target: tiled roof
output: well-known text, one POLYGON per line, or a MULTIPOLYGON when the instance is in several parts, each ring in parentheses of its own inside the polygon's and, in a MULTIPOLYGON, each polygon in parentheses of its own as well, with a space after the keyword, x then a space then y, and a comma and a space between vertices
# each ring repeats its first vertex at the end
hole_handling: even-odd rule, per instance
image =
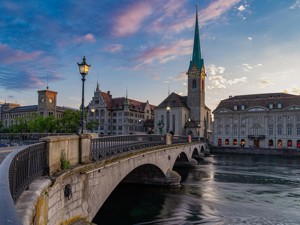
POLYGON ((237 110, 241 111, 241 106, 244 105, 246 110, 252 107, 262 107, 269 108, 269 104, 273 104, 275 110, 277 107, 278 103, 281 103, 283 109, 292 106, 300 106, 300 97, 299 95, 295 95, 283 93, 267 93, 263 94, 260 94, 244 95, 229 97, 228 99, 222 100, 214 111, 214 113, 219 110, 223 108, 229 109, 230 110, 234 110, 234 106, 237 106, 238 108, 237 110))

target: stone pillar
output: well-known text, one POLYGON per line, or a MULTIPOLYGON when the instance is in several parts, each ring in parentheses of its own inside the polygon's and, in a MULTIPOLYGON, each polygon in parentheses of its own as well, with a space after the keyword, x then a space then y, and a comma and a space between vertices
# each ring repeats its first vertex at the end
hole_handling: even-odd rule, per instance
POLYGON ((84 164, 92 162, 91 153, 91 141, 92 135, 90 134, 81 134, 80 137, 80 145, 79 158, 80 156, 79 162, 84 164))
POLYGON ((166 136, 166 145, 168 145, 172 144, 172 141, 173 135, 169 133, 167 133, 166 136))

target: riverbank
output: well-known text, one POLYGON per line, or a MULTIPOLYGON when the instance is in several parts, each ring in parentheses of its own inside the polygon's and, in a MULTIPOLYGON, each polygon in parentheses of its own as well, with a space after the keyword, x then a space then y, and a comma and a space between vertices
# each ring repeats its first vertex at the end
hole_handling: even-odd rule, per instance
POLYGON ((211 154, 217 153, 234 154, 243 154, 268 155, 281 156, 296 157, 300 156, 300 149, 284 149, 264 148, 252 148, 254 147, 249 148, 243 147, 245 148, 237 147, 226 147, 212 146, 211 149, 211 154))

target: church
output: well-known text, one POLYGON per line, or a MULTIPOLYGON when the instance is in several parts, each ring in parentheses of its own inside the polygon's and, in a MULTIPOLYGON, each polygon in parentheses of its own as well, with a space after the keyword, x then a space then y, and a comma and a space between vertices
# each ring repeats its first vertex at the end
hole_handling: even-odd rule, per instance
POLYGON ((196 17, 192 59, 190 62, 187 73, 188 86, 187 84, 187 96, 181 96, 173 92, 155 108, 155 131, 157 134, 172 133, 175 135, 190 135, 199 137, 209 141, 211 133, 212 133, 210 129, 211 119, 211 111, 205 104, 205 80, 206 76, 204 64, 204 61, 201 56, 200 41, 198 18, 198 13, 196 8, 196 17))

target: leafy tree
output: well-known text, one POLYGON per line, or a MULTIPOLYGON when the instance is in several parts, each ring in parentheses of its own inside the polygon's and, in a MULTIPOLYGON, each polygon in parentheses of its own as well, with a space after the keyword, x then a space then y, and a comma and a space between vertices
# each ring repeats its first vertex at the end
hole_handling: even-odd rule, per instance
POLYGON ((57 126, 58 132, 65 133, 75 133, 78 131, 80 123, 80 111, 67 110, 62 113, 62 117, 57 121, 57 126))

